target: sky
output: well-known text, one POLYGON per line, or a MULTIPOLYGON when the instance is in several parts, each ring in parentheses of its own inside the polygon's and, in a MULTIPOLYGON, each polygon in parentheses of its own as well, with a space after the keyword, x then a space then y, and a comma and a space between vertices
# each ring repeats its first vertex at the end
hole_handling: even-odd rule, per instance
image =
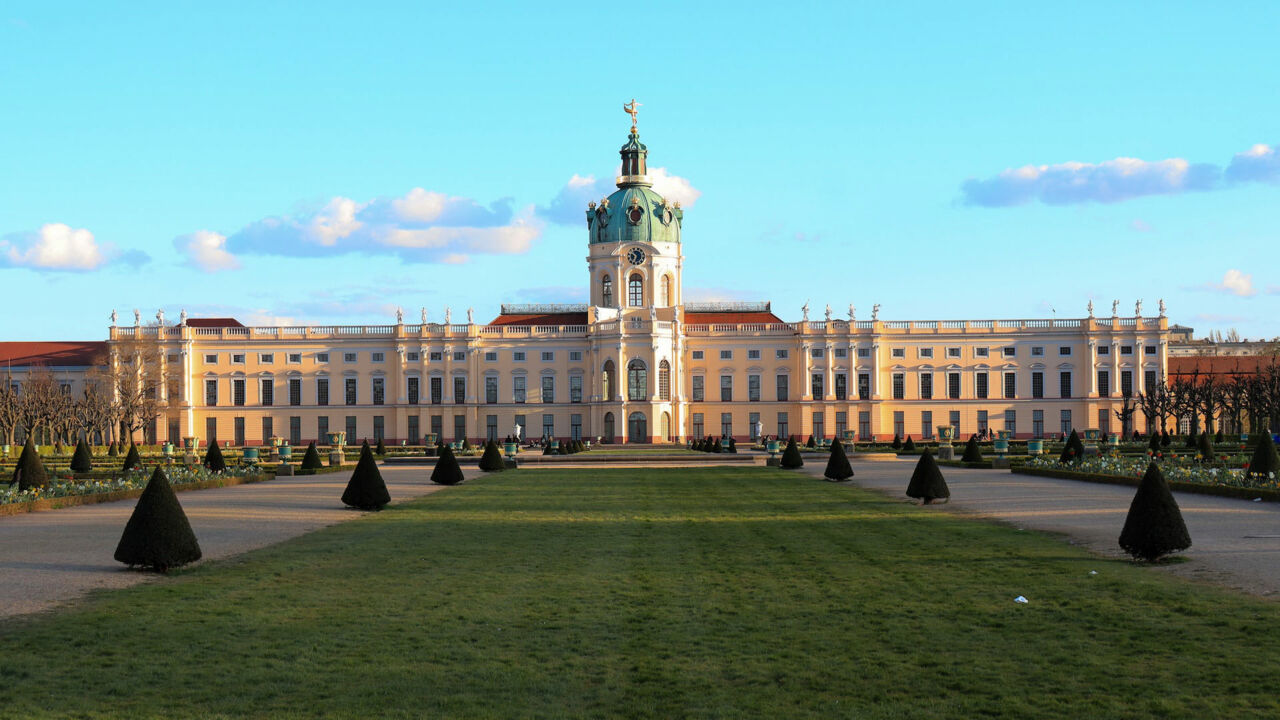
POLYGON ((868 319, 875 303, 882 319, 1078 318, 1092 299, 1097 315, 1133 315, 1136 300, 1150 316, 1163 298, 1172 323, 1271 339, 1280 329, 1280 3, 1251 3, 623 3, 0 2, 0 279, 10 310, 0 315, 0 340, 102 339, 114 308, 125 325, 157 315, 233 316, 248 324, 387 324, 401 306, 409 323, 475 309, 477 323, 491 320, 503 302, 584 302, 587 289, 585 203, 610 193, 630 121, 621 105, 635 97, 656 191, 682 202, 685 301, 770 300, 779 317, 797 321, 802 304, 868 319))

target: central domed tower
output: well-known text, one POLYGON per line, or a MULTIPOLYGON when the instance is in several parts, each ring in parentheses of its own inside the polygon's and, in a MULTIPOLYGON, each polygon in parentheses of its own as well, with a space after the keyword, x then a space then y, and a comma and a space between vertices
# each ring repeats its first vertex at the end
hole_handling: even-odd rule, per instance
POLYGON ((597 203, 591 202, 586 211, 589 240, 589 258, 591 285, 590 299, 592 305, 625 311, 634 308, 667 308, 679 305, 682 257, 680 248, 683 211, 678 202, 672 203, 653 190, 651 177, 647 174, 647 147, 640 141, 633 115, 633 124, 627 141, 620 150, 621 162, 620 174, 616 179, 617 190, 597 203))

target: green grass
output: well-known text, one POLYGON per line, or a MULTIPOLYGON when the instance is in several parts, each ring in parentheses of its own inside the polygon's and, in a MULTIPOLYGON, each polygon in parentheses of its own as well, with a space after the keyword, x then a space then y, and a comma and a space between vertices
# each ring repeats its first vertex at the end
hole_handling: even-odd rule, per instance
POLYGON ((1269 674, 1280 651, 1276 604, 1170 578, 1159 570, 1095 558, 1054 538, 920 508, 790 472, 761 468, 523 471, 488 477, 229 561, 210 563, 148 585, 96 595, 73 609, 0 623, 0 652, 7 677, 0 685, 0 715, 11 716, 655 717, 1060 718, 1275 717, 1280 708, 1269 674))

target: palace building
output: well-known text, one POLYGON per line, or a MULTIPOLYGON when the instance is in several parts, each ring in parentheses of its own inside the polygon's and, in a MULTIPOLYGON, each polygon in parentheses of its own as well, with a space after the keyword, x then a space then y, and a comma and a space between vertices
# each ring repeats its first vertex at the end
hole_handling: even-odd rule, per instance
POLYGON ((233 319, 195 318, 155 325, 110 326, 106 353, 113 367, 151 347, 165 382, 158 383, 163 411, 148 439, 178 441, 183 435, 253 445, 278 436, 296 445, 342 430, 352 442, 364 438, 419 444, 429 432, 444 440, 502 438, 519 426, 524 437, 601 438, 609 442, 678 442, 711 434, 754 440, 759 428, 765 435, 888 438, 896 435, 931 438, 937 425, 955 425, 958 437, 986 430, 1011 430, 1020 438, 1094 427, 1117 432, 1123 396, 1139 393, 1166 376, 1169 336, 1166 316, 1118 315, 1068 319, 885 321, 876 306, 869 319, 832 316, 829 305, 820 317, 785 321, 766 303, 686 303, 682 295, 684 209, 655 192, 647 172, 647 148, 639 139, 633 116, 615 192, 584 209, 590 302, 583 305, 505 305, 489 323, 426 322, 363 326, 245 327, 233 319))

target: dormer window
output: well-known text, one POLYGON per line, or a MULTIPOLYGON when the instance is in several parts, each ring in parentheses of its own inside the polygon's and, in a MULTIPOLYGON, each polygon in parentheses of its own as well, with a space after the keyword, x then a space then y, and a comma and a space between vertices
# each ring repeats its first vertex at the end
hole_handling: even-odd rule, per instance
POLYGON ((643 208, 641 207, 637 198, 633 198, 631 206, 628 208, 627 215, 628 221, 633 225, 639 224, 643 217, 643 208))

